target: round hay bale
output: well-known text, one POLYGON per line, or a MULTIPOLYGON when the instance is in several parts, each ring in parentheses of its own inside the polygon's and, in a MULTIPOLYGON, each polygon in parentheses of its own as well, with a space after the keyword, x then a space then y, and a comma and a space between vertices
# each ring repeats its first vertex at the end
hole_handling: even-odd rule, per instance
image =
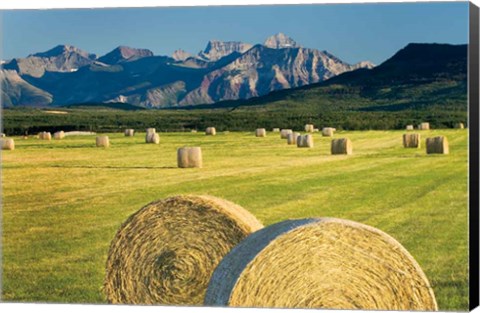
POLYGON ((421 144, 420 145, 421 138, 420 134, 414 133, 410 133, 412 134, 403 134, 403 144, 404 148, 420 148, 421 144))
POLYGON ((197 133, 197 130, 196 129, 192 129, 191 132, 192 133, 197 133))
POLYGON ((305 132, 313 132, 314 130, 314 125, 312 124, 307 124, 303 127, 305 128, 305 132))
POLYGON ((237 246, 224 258, 215 271, 209 284, 204 305, 215 306, 293 308, 350 309, 375 310, 415 310, 427 311, 438 310, 434 294, 428 280, 419 265, 404 247, 389 235, 375 228, 351 221, 333 218, 311 218, 298 220, 288 220, 269 226, 254 233, 237 246))
POLYGON ((456 123, 454 127, 454 128, 459 129, 464 129, 464 124, 462 123, 456 123))
POLYGON ((318 128, 314 128, 313 131, 314 132, 319 132, 319 129, 318 128))
POLYGON ((255 135, 257 137, 266 137, 266 129, 264 128, 258 128, 257 130, 256 128, 255 135))
POLYGON ((96 139, 96 145, 97 147, 101 147, 108 148, 110 145, 109 141, 109 137, 107 136, 97 136, 96 139))
POLYGON ((147 134, 152 133, 156 133, 156 129, 154 128, 147 128, 146 131, 147 134))
POLYGON ((205 131, 205 134, 208 135, 212 135, 212 136, 216 135, 216 131, 215 127, 207 127, 205 131))
POLYGON ((256 218, 240 206, 225 200, 209 196, 177 196, 150 203, 128 218, 120 228, 112 241, 108 255, 104 288, 109 303, 144 304, 199 305, 203 302, 208 283, 215 268, 229 251, 251 233, 263 227, 256 218))
POLYGON ((335 129, 331 127, 326 127, 322 128, 322 136, 327 137, 332 137, 334 133, 335 129))
POLYGON ((51 140, 52 137, 50 132, 47 132, 43 131, 45 132, 41 132, 38 134, 38 138, 42 140, 51 140))
POLYGON ((272 132, 280 132, 280 129, 278 128, 274 128, 273 127, 272 132))
POLYGON ((124 134, 124 136, 129 137, 130 137, 134 136, 135 132, 135 130, 133 129, 125 129, 124 134))
POLYGON ((414 126, 412 125, 406 125, 406 130, 414 130, 414 126))
POLYGON ((352 142, 347 138, 341 138, 337 139, 333 139, 331 143, 331 153, 332 155, 341 154, 351 155, 353 152, 352 142))
POLYGON ((151 132, 146 134, 146 143, 159 144, 160 140, 160 138, 159 134, 154 132, 151 132))
POLYGON ((293 133, 292 129, 281 129, 280 131, 280 135, 281 139, 287 139, 288 134, 292 134, 293 133))
POLYGON ((429 154, 449 154, 449 146, 447 138, 444 136, 436 136, 438 137, 427 138, 426 141, 426 153, 429 154))
POLYGON ((419 124, 418 127, 419 130, 429 130, 430 128, 430 124, 427 122, 423 122, 419 124))
POLYGON ((53 136, 54 139, 56 140, 60 140, 65 138, 65 135, 64 131, 57 131, 59 132, 55 132, 53 136))
POLYGON ((314 144, 313 140, 313 136, 309 134, 305 135, 301 135, 297 137, 297 147, 302 148, 313 148, 314 144))
POLYGON ((1 139, 1 144, 2 150, 14 150, 15 148, 15 144, 14 139, 9 138, 7 139, 1 139))
POLYGON ((297 143, 297 139, 300 135, 300 133, 296 132, 292 133, 287 134, 287 144, 290 145, 295 145, 297 143))
POLYGON ((1 137, 0 135, 1 138, 5 138, 6 137, 5 133, 1 133, 1 137))
POLYGON ((201 148, 199 147, 182 147, 177 150, 177 164, 179 168, 200 168, 203 166, 202 153, 201 148))

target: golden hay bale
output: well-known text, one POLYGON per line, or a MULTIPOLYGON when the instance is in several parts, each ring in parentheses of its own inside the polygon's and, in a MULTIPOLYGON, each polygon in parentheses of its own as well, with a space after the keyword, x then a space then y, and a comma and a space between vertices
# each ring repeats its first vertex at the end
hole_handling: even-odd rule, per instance
POLYGON ((109 141, 109 137, 107 136, 97 136, 96 139, 96 146, 99 147, 103 147, 108 148, 110 145, 109 141))
POLYGON ((156 133, 156 129, 154 128, 147 128, 146 131, 147 134, 152 133, 156 133))
POLYGON ((297 137, 297 147, 302 148, 313 148, 314 144, 313 140, 313 136, 309 134, 305 134, 307 135, 301 135, 297 137))
POLYGON ((196 129, 192 129, 191 132, 192 133, 197 133, 197 130, 196 129))
POLYGON ((414 126, 412 125, 406 125, 406 130, 414 130, 414 126))
POLYGON ((464 124, 462 123, 456 123, 454 127, 455 128, 460 129, 464 129, 464 124))
POLYGON ((179 168, 201 168, 203 164, 202 156, 202 152, 200 147, 182 147, 177 150, 177 163, 179 168))
POLYGON ((287 134, 287 144, 290 145, 295 145, 297 143, 297 139, 299 135, 300 137, 300 133, 296 132, 291 133, 287 134))
POLYGON ((53 136, 54 139, 59 140, 63 139, 65 138, 65 134, 64 131, 57 131, 59 132, 55 132, 53 136))
POLYGON ((430 128, 430 124, 427 122, 423 122, 419 124, 418 127, 419 130, 429 130, 430 128))
POLYGON ((207 127, 205 131, 205 134, 208 135, 212 135, 212 136, 216 135, 216 131, 215 127, 207 127))
POLYGON ((426 153, 429 154, 449 154, 449 146, 447 138, 444 136, 436 136, 438 137, 427 138, 426 141, 426 153))
POLYGON ((42 140, 51 140, 52 137, 50 132, 47 132, 43 131, 45 132, 41 132, 38 134, 38 138, 42 140))
POLYGON ((133 129, 125 129, 124 134, 124 136, 129 137, 134 136, 135 132, 135 130, 133 129))
POLYGON ((339 154, 344 154, 351 155, 353 151, 352 142, 347 138, 341 138, 339 139, 333 139, 331 143, 331 153, 332 155, 339 154))
POLYGON ((264 128, 258 128, 255 133, 256 137, 266 137, 266 129, 264 128))
POLYGON ((420 145, 421 138, 420 134, 414 133, 410 133, 412 134, 403 134, 403 144, 404 148, 420 148, 421 144, 420 145))
POLYGON ((160 137, 158 133, 151 132, 146 134, 146 143, 159 144, 160 140, 160 137))
POLYGON ((322 136, 327 137, 332 137, 334 133, 335 129, 331 127, 326 127, 322 128, 322 136))
POLYGON ((305 128, 305 132, 313 132, 314 130, 314 125, 312 124, 306 124, 304 128, 305 128))
POLYGON ((5 138, 7 136, 3 133, 1 133, 0 137, 3 138, 5 138))
POLYGON ((269 226, 254 233, 234 248, 222 261, 216 269, 209 284, 204 303, 209 306, 303 308, 430 311, 438 309, 433 291, 426 276, 419 265, 404 247, 389 235, 375 228, 352 221, 333 218, 311 218, 298 220, 288 220, 269 226))
POLYGON ((15 148, 15 146, 14 139, 1 139, 1 144, 2 150, 14 150, 15 148))
POLYGON ((314 132, 319 132, 319 129, 318 128, 314 128, 313 131, 314 132))
POLYGON ((203 301, 208 283, 215 268, 229 251, 251 233, 263 227, 257 219, 242 207, 222 199, 209 196, 199 196, 190 195, 172 197, 150 203, 128 218, 126 222, 121 226, 111 244, 106 265, 106 275, 103 289, 109 303, 145 304, 200 305, 203 301))
POLYGON ((292 134, 293 133, 292 129, 281 129, 280 131, 280 135, 281 139, 287 139, 288 134, 292 134))
POLYGON ((273 128, 272 132, 280 132, 280 129, 278 128, 273 128))

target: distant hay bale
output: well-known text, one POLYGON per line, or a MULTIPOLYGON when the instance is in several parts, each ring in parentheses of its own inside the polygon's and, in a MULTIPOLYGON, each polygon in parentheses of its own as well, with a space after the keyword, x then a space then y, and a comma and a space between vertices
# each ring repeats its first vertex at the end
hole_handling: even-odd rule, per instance
POLYGON ((202 305, 208 283, 214 270, 223 257, 235 246, 251 233, 263 227, 261 223, 251 214, 240 206, 225 200, 209 196, 186 195, 188 196, 176 196, 150 203, 128 218, 120 228, 111 243, 106 265, 106 274, 104 284, 104 292, 109 303, 140 304, 202 305))
POLYGON ((212 135, 212 136, 216 135, 216 131, 215 127, 207 127, 205 131, 205 134, 208 135, 212 135))
POLYGON ((312 124, 307 124, 304 126, 305 132, 313 132, 314 130, 314 125, 312 124))
POLYGON ((266 137, 266 129, 264 128, 258 128, 255 133, 256 137, 266 137))
POLYGON ((412 125, 407 125, 406 128, 406 130, 414 130, 414 126, 412 125))
POLYGON ((125 129, 124 134, 124 136, 129 137, 130 137, 134 136, 135 132, 135 130, 133 129, 125 129))
POLYGON ((332 137, 334 133, 335 129, 331 127, 326 127, 322 128, 322 136, 327 137, 332 137))
POLYGON ((430 124, 427 122, 423 122, 419 124, 418 127, 419 130, 429 130, 430 128, 430 124))
POLYGON ((0 135, 1 138, 5 138, 6 137, 5 133, 1 133, 1 137, 0 135))
POLYGON ((331 154, 333 155, 342 154, 351 155, 353 151, 352 142, 347 138, 341 138, 337 139, 333 139, 331 143, 331 154))
POLYGON ((444 136, 436 136, 438 137, 427 138, 426 141, 426 153, 429 154, 449 154, 449 146, 447 138, 444 136))
POLYGON ((313 148, 314 144, 313 140, 313 136, 309 134, 305 134, 307 135, 301 135, 297 137, 297 147, 302 148, 313 148))
POLYGON ((54 139, 56 140, 60 140, 65 138, 65 135, 64 131, 57 131, 59 132, 55 132, 53 136, 54 139))
POLYGON ((297 143, 297 139, 299 135, 300 137, 300 133, 296 132, 291 133, 287 134, 287 144, 290 145, 295 145, 297 143))
POLYGON ((147 128, 146 131, 147 134, 152 133, 156 133, 156 129, 154 128, 147 128))
POLYGON ((95 132, 85 131, 68 131, 70 132, 65 132, 65 137, 70 136, 83 136, 96 135, 96 133, 95 132))
POLYGON ((21 137, 23 138, 21 139, 27 140, 28 138, 29 137, 25 135, 21 137))
POLYGON ((97 136, 96 139, 96 146, 99 147, 103 147, 108 148, 110 145, 109 141, 109 137, 107 136, 97 136))
POLYGON ((313 131, 314 132, 319 132, 319 129, 318 128, 314 128, 313 131))
POLYGON ((160 140, 160 137, 158 133, 154 132, 151 132, 146 134, 146 143, 159 144, 160 140))
POLYGON ((288 134, 292 134, 293 133, 292 129, 281 129, 280 134, 281 139, 287 139, 288 134))
POLYGON ((421 144, 420 145, 421 138, 420 134, 414 133, 408 134, 403 134, 403 144, 404 148, 420 148, 421 144))
POLYGON ((297 308, 420 311, 434 311, 438 309, 434 293, 427 278, 419 265, 406 249, 396 240, 379 229, 352 221, 333 218, 310 218, 306 219, 284 221, 264 228, 249 236, 226 255, 217 267, 209 283, 204 303, 208 306, 297 308))
POLYGON ((464 129, 464 124, 462 123, 456 123, 454 127, 454 128, 459 129, 464 129))
POLYGON ((192 129, 191 132, 192 133, 197 133, 197 130, 196 129, 192 129))
POLYGON ((280 129, 278 128, 274 128, 273 127, 272 132, 280 132, 280 129))
POLYGON ((199 147, 182 147, 177 150, 177 164, 179 168, 200 168, 203 166, 202 153, 201 148, 199 147))
POLYGON ((7 139, 1 139, 1 142, 2 150, 14 150, 15 148, 15 144, 14 139, 9 138, 7 139))
POLYGON ((47 132, 43 131, 45 132, 41 132, 38 134, 38 138, 42 140, 51 140, 52 137, 50 132, 47 132))

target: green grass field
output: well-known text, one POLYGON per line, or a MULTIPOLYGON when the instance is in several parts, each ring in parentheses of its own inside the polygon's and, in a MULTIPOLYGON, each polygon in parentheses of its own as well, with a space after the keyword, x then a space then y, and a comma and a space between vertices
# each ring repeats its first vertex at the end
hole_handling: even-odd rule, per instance
POLYGON ((338 132, 335 137, 348 137, 353 141, 354 156, 333 156, 329 154, 330 138, 323 138, 318 133, 314 135, 315 149, 300 149, 286 144, 277 133, 268 133, 267 138, 257 138, 246 132, 206 136, 202 133, 162 133, 160 145, 144 144, 144 133, 129 138, 120 134, 110 134, 111 148, 95 148, 95 137, 68 137, 64 140, 47 142, 32 138, 25 140, 15 137, 16 150, 2 152, 3 224, 3 301, 98 303, 106 302, 101 290, 109 244, 119 226, 130 215, 151 201, 179 194, 209 194, 236 202, 251 212, 266 225, 290 218, 319 217, 334 217, 350 219, 376 227, 391 235, 407 248, 420 264, 432 284, 441 310, 468 310, 468 283, 467 148, 468 130, 441 129, 421 132, 423 145, 426 136, 446 135, 450 144, 450 155, 425 155, 425 149, 403 149, 402 144, 402 131, 370 131, 338 132), (177 169, 176 164, 176 148, 183 146, 202 146, 204 162, 203 169, 177 169))

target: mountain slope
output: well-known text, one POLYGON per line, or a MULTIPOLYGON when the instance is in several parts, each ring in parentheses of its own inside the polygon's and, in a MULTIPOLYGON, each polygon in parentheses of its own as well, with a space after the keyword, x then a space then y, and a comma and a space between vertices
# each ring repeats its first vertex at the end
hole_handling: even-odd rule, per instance
POLYGON ((1 100, 2 106, 6 108, 16 106, 20 104, 27 106, 39 107, 49 105, 52 101, 52 95, 30 84, 21 78, 15 70, 0 70, 0 79, 1 85, 0 89, 1 93, 1 100))
POLYGON ((147 49, 138 49, 125 46, 120 46, 103 56, 97 59, 99 62, 112 65, 127 61, 129 61, 145 57, 149 57, 153 56, 153 52, 147 49))

